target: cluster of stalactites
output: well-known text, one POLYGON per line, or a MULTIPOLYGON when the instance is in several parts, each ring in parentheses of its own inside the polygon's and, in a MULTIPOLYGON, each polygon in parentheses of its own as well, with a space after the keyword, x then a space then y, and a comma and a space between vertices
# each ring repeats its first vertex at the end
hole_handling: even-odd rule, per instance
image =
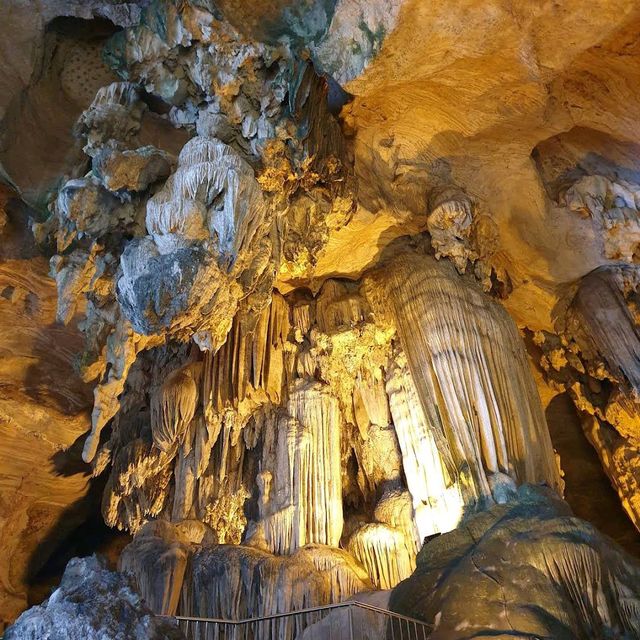
POLYGON ((248 397, 256 401, 263 399, 277 405, 280 401, 286 376, 284 357, 284 350, 290 329, 289 306, 281 295, 274 291, 270 305, 261 312, 252 332, 246 330, 247 318, 240 314, 235 317, 231 330, 224 345, 216 353, 208 352, 204 356, 203 375, 203 391, 202 396, 204 413, 209 416, 213 413, 219 413, 229 407, 238 408, 248 397))
MULTIPOLYGON (((256 570, 270 572, 276 557, 315 556, 309 545, 322 549, 343 546, 378 588, 390 588, 412 572, 417 550, 425 537, 456 528, 465 510, 512 492, 514 484, 529 480, 559 484, 544 420, 517 330, 500 308, 447 265, 419 255, 396 258, 386 270, 371 274, 364 289, 380 321, 372 322, 369 305, 355 284, 328 281, 317 298, 294 294, 290 300, 275 292, 270 305, 252 323, 248 313, 238 314, 223 346, 199 362, 190 362, 173 372, 152 392, 151 427, 155 445, 137 450, 162 464, 162 475, 142 458, 130 461, 124 448, 117 455, 118 474, 111 483, 110 518, 131 518, 136 530, 148 517, 159 516, 175 522, 194 517, 210 525, 218 543, 249 544, 251 552, 226 545, 219 555, 266 558, 256 570), (153 501, 153 511, 141 512, 130 501, 144 502, 145 491, 153 501), (391 322, 399 340, 380 326, 391 322)), ((207 594, 221 603, 209 611, 191 588, 186 611, 225 615, 221 592, 207 594)), ((341 574, 330 593, 348 593, 357 584, 341 574)), ((177 549, 175 562, 170 556, 157 570, 169 571, 182 557, 177 549)), ((289 601, 296 604, 309 597, 306 592, 289 601)), ((277 579, 263 574, 264 583, 279 584, 277 579)), ((327 596, 326 587, 314 586, 327 596)))
POLYGON ((450 478, 459 483, 466 504, 472 504, 491 497, 490 475, 503 472, 517 482, 543 482, 560 489, 561 482, 540 401, 530 371, 522 341, 515 325, 504 309, 490 299, 473 283, 457 275, 452 265, 416 253, 398 256, 369 278, 367 288, 373 303, 395 324, 424 415, 450 478))

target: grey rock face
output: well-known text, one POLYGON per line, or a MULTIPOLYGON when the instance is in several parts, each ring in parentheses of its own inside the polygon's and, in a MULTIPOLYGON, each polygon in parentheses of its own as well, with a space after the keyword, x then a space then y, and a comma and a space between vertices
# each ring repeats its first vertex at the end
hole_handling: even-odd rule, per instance
POLYGON ((391 609, 435 625, 431 640, 458 640, 476 638, 552 638, 556 640, 594 639, 640 639, 640 564, 591 525, 572 516, 567 504, 545 489, 523 484, 513 500, 472 517, 455 530, 430 541, 420 552, 415 573, 393 590, 390 602, 391 609))
MULTIPOLYGON (((402 0, 387 0, 373 3, 360 0, 338 0, 332 19, 324 37, 313 51, 315 60, 321 69, 330 75, 341 85, 345 85, 362 74, 378 53, 386 36, 395 26, 400 9, 402 5, 402 0)), ((306 18, 312 18, 310 14, 306 18)))
POLYGON ((183 640, 183 634, 170 621, 154 616, 134 589, 130 580, 122 574, 111 572, 95 557, 71 559, 67 566, 60 585, 44 603, 25 612, 5 634, 5 640, 183 640))
POLYGON ((203 258, 203 252, 197 247, 181 248, 170 254, 160 255, 148 237, 130 242, 121 259, 123 275, 118 284, 118 300, 124 312, 131 322, 135 330, 141 333, 150 333, 160 330, 187 308, 190 290, 197 274, 200 262, 203 258))

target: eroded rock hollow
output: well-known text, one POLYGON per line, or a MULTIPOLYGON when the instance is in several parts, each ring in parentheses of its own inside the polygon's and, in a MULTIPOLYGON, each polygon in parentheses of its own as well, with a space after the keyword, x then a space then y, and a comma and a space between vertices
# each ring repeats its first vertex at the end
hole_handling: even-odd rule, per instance
MULTIPOLYGON (((102 553, 107 559, 72 560, 50 599, 22 615, 7 638, 84 638, 89 627, 109 638, 119 619, 136 639, 181 637, 166 615, 239 620, 354 600, 369 602, 425 622, 434 638, 640 638, 640 314, 640 141, 639 122, 640 10, 632 0, 541 3, 399 0, 249 3, 242 0, 10 1, 3 8, 6 67, 1 71, 0 220, 0 537, 0 621, 12 623, 28 604, 39 604, 70 556, 102 553), (108 604, 109 589, 124 608, 108 604)), ((304 617, 279 617, 258 631, 266 638, 328 637, 329 622, 304 617)), ((359 631, 374 639, 390 631, 373 625, 359 631)))

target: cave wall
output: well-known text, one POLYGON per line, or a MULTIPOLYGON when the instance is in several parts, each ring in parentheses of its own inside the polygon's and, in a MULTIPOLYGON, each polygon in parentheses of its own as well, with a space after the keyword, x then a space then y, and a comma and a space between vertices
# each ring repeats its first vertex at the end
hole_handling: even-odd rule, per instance
POLYGON ((84 502, 89 483, 89 474, 81 471, 79 452, 72 446, 85 432, 89 423, 91 392, 74 371, 73 363, 84 341, 74 322, 66 327, 55 324, 57 297, 55 287, 48 275, 48 261, 34 253, 33 243, 23 231, 22 206, 12 192, 5 191, 3 211, 6 217, 1 236, 0 287, 0 458, 3 464, 0 479, 0 546, 3 556, 0 583, 0 621, 10 621, 25 608, 31 581, 64 536, 87 517, 87 506, 84 502))

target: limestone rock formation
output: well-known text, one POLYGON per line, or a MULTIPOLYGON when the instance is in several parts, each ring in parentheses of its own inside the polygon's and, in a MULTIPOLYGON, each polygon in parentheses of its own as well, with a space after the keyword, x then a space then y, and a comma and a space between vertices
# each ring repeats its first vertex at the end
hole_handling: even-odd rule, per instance
MULTIPOLYGON (((102 0, 13 0, 0 8, 0 27, 9 29, 0 46, 0 177, 21 199, 0 221, 0 332, 5 338, 0 366, 0 416, 8 426, 0 444, 10 461, 0 476, 0 547, 12 557, 0 569, 0 615, 11 619, 24 604, 27 575, 42 559, 36 551, 61 508, 83 495, 89 480, 102 491, 102 516, 107 526, 135 536, 119 560, 155 613, 242 617, 343 600, 363 590, 392 588, 426 562, 423 540, 455 530, 457 536, 507 512, 548 534, 554 506, 533 498, 518 512, 512 501, 533 494, 521 485, 545 485, 559 496, 586 475, 573 451, 555 452, 567 431, 553 413, 553 396, 573 400, 581 444, 591 443, 632 522, 640 528, 638 321, 640 169, 637 126, 640 10, 634 0, 538 3, 461 0, 303 0, 102 0), (66 469, 81 445, 86 466, 66 469), (86 423, 87 395, 93 392, 91 424, 86 423)), ((626 563, 612 551, 609 590, 598 608, 587 598, 583 608, 540 578, 534 626, 546 615, 574 633, 600 632, 594 611, 614 627, 631 628, 639 616, 616 589, 627 588, 626 563)), ((603 574, 607 561, 575 551, 581 588, 603 574)), ((562 520, 563 534, 584 535, 601 554, 605 545, 579 521, 562 520)), ((538 539, 527 539, 522 564, 539 557, 538 539)), ((306 632, 307 619, 276 632, 306 632)))
POLYGON ((90 637, 99 640, 118 638, 129 638, 133 640, 180 640, 184 637, 175 624, 164 618, 156 618, 146 606, 127 578, 120 574, 111 572, 104 568, 95 557, 73 560, 67 566, 60 585, 42 605, 25 612, 7 632, 4 637, 10 640, 52 640, 63 637, 72 640, 90 637))
POLYGON ((425 621, 434 626, 430 639, 547 637, 556 639, 595 638, 636 638, 640 634, 638 581, 640 564, 587 523, 572 516, 570 508, 551 493, 524 484, 515 499, 470 518, 463 527, 432 540, 420 552, 416 572, 392 591, 390 605, 393 610, 425 621))
MULTIPOLYGON (((286 593, 299 559, 316 557, 324 548, 328 559, 345 552, 369 584, 387 590, 411 574, 424 537, 456 528, 465 514, 508 499, 520 482, 544 482, 560 491, 562 485, 524 350, 511 319, 475 282, 465 280, 454 268, 416 251, 401 255, 386 268, 367 275, 364 285, 328 280, 316 297, 294 292, 285 296, 276 293, 252 330, 246 311, 235 318, 226 343, 215 355, 181 352, 178 346, 147 352, 134 366, 134 376, 124 394, 131 406, 122 409, 104 449, 112 461, 102 507, 107 523, 137 533, 135 542, 123 555, 123 566, 137 574, 141 588, 157 611, 220 616, 223 609, 205 610, 205 600, 177 601, 182 581, 188 584, 196 560, 203 576, 219 563, 264 562, 287 573, 264 574, 263 582, 286 593), (186 560, 193 547, 187 540, 163 533, 169 521, 178 527, 185 519, 207 523, 215 545, 186 560), (184 363, 167 374, 166 362, 184 363), (155 542, 147 541, 147 531, 152 531, 155 542), (413 311, 402 305, 422 305, 413 311)), ((256 616, 268 612, 248 591, 238 592, 238 609, 226 614, 256 616)), ((285 602, 326 604, 338 595, 316 586, 302 599, 285 602)), ((222 591, 208 596, 224 607, 222 591)), ((202 589, 198 577, 191 588, 202 589)), ((347 596, 359 590, 349 586, 347 596)))
MULTIPOLYGON (((543 482, 561 491, 561 484, 537 394, 527 366, 525 352, 515 326, 503 309, 484 296, 478 288, 457 277, 450 266, 416 253, 397 257, 371 278, 380 281, 381 294, 389 308, 380 312, 392 314, 421 406, 450 481, 458 483, 466 504, 491 495, 488 474, 505 473, 518 482, 543 482)), ((376 300, 378 308, 386 303, 376 300)))
MULTIPOLYGON (((308 544, 291 555, 277 555, 250 546, 217 544, 216 535, 205 525, 196 521, 184 521, 177 524, 155 521, 144 526, 123 553, 120 564, 121 570, 133 576, 145 600, 155 612, 167 615, 181 614, 234 620, 311 607, 341 601, 372 587, 366 572, 346 551, 324 545, 308 544)), ((292 623, 302 630, 311 620, 301 620, 293 621, 284 619, 280 631, 283 635, 292 623)))

